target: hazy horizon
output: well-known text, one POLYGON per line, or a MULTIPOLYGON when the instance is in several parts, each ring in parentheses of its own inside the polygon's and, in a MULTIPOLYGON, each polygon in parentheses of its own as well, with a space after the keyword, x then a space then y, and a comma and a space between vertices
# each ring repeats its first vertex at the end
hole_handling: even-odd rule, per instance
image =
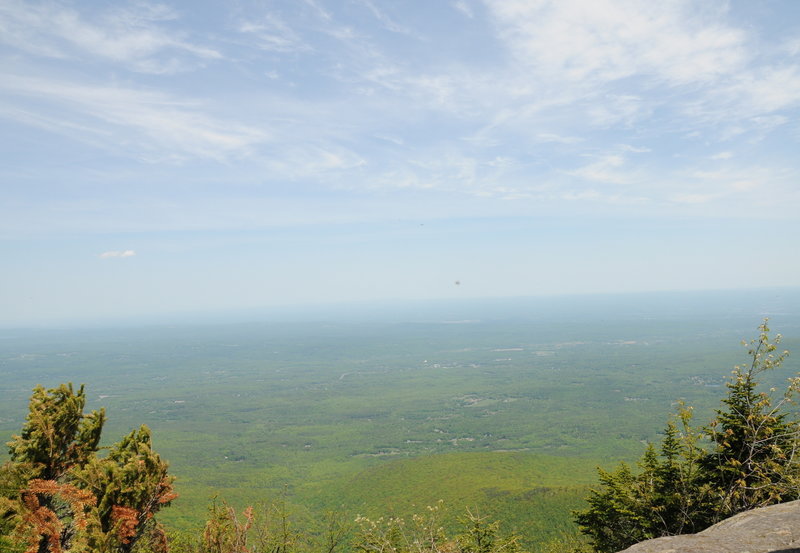
MULTIPOLYGON (((288 305, 252 306, 245 308, 144 313, 137 315, 110 317, 73 316, 63 319, 41 319, 8 323, 0 322, 0 331, 44 331, 173 327, 178 328, 231 326, 253 324, 358 324, 363 323, 396 324, 418 323, 465 324, 515 320, 543 320, 574 321, 581 324, 593 320, 626 318, 657 319, 686 318, 688 313, 701 314, 711 320, 733 316, 741 317, 744 330, 749 330, 765 318, 791 319, 800 313, 800 287, 764 287, 747 289, 658 291, 543 295, 537 296, 454 298, 427 298, 411 300, 386 299, 382 300, 337 301, 288 305)), ((785 330, 793 333, 794 327, 785 330)))

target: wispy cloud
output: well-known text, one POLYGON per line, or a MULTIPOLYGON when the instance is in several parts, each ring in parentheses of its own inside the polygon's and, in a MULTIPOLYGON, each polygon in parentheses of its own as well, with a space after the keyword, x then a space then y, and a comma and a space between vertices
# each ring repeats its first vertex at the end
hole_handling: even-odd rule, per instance
POLYGON ((294 180, 311 178, 320 179, 331 185, 344 173, 345 180, 349 175, 348 171, 354 171, 366 164, 365 160, 352 151, 331 144, 317 143, 301 147, 295 144, 285 146, 280 148, 280 155, 274 155, 261 161, 267 175, 277 175, 282 179, 294 180))
POLYGON ((625 166, 626 161, 623 156, 616 154, 603 156, 589 164, 568 172, 568 174, 579 177, 587 180, 613 184, 629 184, 634 180, 630 174, 622 168, 625 166))
POLYGON ((399 24, 395 21, 384 11, 380 9, 370 0, 358 0, 358 2, 369 10, 376 19, 380 21, 384 28, 394 33, 398 33, 412 36, 416 34, 409 29, 409 28, 399 24))
POLYGON ((785 52, 792 56, 800 55, 800 37, 793 37, 783 42, 783 48, 785 52))
POLYGON ((602 127, 631 126, 636 122, 649 114, 647 104, 639 95, 625 95, 609 94, 599 100, 596 104, 588 106, 586 110, 590 123, 596 127, 602 127))
POLYGON ((740 69, 747 58, 744 32, 718 22, 719 11, 725 8, 721 5, 690 13, 695 6, 682 2, 655 3, 643 1, 598 0, 591 2, 568 0, 533 2, 525 0, 485 0, 513 52, 522 63, 534 67, 540 74, 561 80, 601 82, 621 79, 634 75, 650 76, 675 84, 707 81, 723 74, 730 74, 740 69))
POLYGON ((618 146, 621 151, 635 153, 645 153, 652 152, 652 148, 641 146, 635 146, 627 144, 621 144, 618 146))
MULTIPOLYGON (((208 158, 223 161, 248 154, 252 146, 266 138, 264 131, 233 122, 211 117, 205 113, 200 103, 176 98, 157 92, 107 86, 97 86, 25 76, 6 75, 0 83, 0 89, 14 96, 18 105, 25 106, 35 99, 54 108, 47 111, 53 114, 43 123, 53 128, 62 127, 74 137, 83 136, 94 142, 98 133, 116 136, 117 140, 107 141, 107 147, 131 149, 131 142, 137 145, 134 152, 143 160, 178 160, 188 157, 208 158), (82 127, 89 132, 79 132, 82 127)), ((23 107, 17 110, 6 110, 3 115, 26 122, 30 117, 23 107)))
POLYGON ((759 163, 747 149, 780 133, 789 135, 800 101, 800 63, 788 40, 766 40, 757 27, 745 25, 733 5, 684 2, 654 3, 644 0, 449 0, 433 9, 441 19, 420 24, 420 15, 405 6, 360 0, 347 3, 299 2, 242 3, 222 21, 204 20, 202 36, 178 10, 148 3, 120 4, 93 13, 79 4, 33 3, 27 12, 20 1, 12 0, 0 6, 0 38, 18 49, 20 63, 9 62, 0 81, 0 117, 139 161, 188 168, 196 161, 217 161, 226 173, 217 186, 261 187, 263 193, 288 187, 387 193, 408 188, 472 198, 503 198, 535 202, 574 200, 620 205, 635 202, 672 206, 702 197, 706 206, 764 186, 762 178, 720 179, 710 173, 729 164, 746 174, 759 163), (79 71, 74 59, 115 62, 101 71, 79 71), (117 68, 176 74, 163 76, 117 72, 117 68), (42 70, 60 55, 59 70, 48 74, 42 70), (208 73, 177 73, 192 64, 208 73))
MULTIPOLYGON (((751 31, 731 23, 726 4, 702 5, 690 2, 653 3, 641 0, 599 0, 592 2, 569 0, 529 2, 525 0, 483 0, 511 57, 517 74, 524 74, 533 85, 525 94, 535 97, 566 95, 564 106, 574 114, 583 116, 584 126, 607 128, 633 127, 644 124, 666 109, 672 118, 665 129, 696 128, 705 133, 743 133, 755 130, 757 117, 774 116, 781 111, 795 108, 800 102, 800 68, 795 60, 787 58, 781 63, 768 58, 761 60, 757 39, 751 31)), ((510 121, 530 120, 519 107, 510 121)), ((498 76, 505 81, 503 89, 511 89, 515 80, 508 76, 498 76)))
POLYGON ((771 113, 800 105, 800 69, 795 65, 765 67, 743 73, 729 86, 722 90, 720 95, 729 98, 731 103, 735 103, 737 108, 744 110, 743 115, 753 117, 771 113))
POLYGON ((107 251, 102 253, 97 256, 102 259, 115 258, 126 258, 135 256, 136 252, 133 250, 116 250, 112 251, 107 251))
POLYGON ((250 20, 240 23, 238 29, 242 33, 249 34, 256 37, 256 46, 264 50, 286 53, 291 52, 302 52, 312 50, 311 46, 304 41, 287 23, 274 14, 267 13, 255 20, 250 20))
POLYGON ((452 3, 453 7, 464 15, 470 19, 474 19, 475 15, 473 10, 471 6, 464 0, 457 0, 452 3))
POLYGON ((332 17, 331 13, 323 7, 315 0, 303 0, 303 2, 307 7, 311 9, 314 14, 321 19, 327 21, 331 21, 332 17))
POLYGON ((720 196, 713 194, 675 194, 670 199, 671 201, 680 204, 688 204, 692 205, 699 204, 705 204, 720 196))
POLYGON ((102 59, 126 64, 133 70, 148 73, 172 73, 193 67, 199 60, 222 59, 222 54, 214 48, 193 42, 182 32, 164 25, 178 18, 177 13, 167 6, 142 3, 129 7, 118 7, 99 12, 94 6, 88 15, 70 7, 41 2, 20 2, 10 0, 0 5, 0 40, 18 49, 35 54, 58 58, 79 58, 102 59))
POLYGON ((583 139, 579 137, 573 136, 562 136, 558 134, 554 133, 539 133, 536 135, 536 139, 541 142, 550 142, 564 144, 576 144, 582 141, 583 139))

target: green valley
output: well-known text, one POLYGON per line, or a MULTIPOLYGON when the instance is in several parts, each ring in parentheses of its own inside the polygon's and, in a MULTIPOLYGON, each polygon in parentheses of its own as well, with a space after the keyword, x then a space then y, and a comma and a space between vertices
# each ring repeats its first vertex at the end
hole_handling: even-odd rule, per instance
MULTIPOLYGON (((646 442, 657 442, 677 399, 696 406, 697 420, 704 422, 723 394, 726 374, 744 356, 737 343, 752 335, 762 316, 769 314, 787 349, 800 351, 800 296, 795 290, 757 293, 677 294, 462 303, 408 307, 380 313, 349 312, 297 320, 264 320, 250 323, 178 324, 121 328, 0 331, 0 367, 4 382, 0 395, 0 428, 5 442, 22 426, 31 387, 86 382, 90 408, 107 407, 106 436, 119 436, 144 423, 153 430, 154 447, 169 463, 180 498, 159 516, 174 530, 194 530, 202 523, 212 498, 224 499, 237 507, 284 500, 298 524, 315 525, 327 511, 339 511, 348 516, 407 515, 443 499, 450 523, 468 507, 503 521, 504 528, 521 533, 527 548, 574 530, 570 512, 581 507, 589 485, 596 482, 595 468, 638 459, 646 442)), ((765 384, 778 384, 797 370, 792 359, 765 384)))

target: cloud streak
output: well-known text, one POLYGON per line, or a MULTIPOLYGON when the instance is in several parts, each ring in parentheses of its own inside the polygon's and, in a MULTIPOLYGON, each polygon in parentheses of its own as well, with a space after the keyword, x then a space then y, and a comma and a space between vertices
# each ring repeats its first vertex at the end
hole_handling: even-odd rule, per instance
POLYGON ((133 6, 112 8, 105 11, 92 10, 92 19, 75 10, 55 4, 38 2, 18 2, 11 0, 0 5, 0 41, 32 54, 62 59, 71 58, 101 59, 124 64, 136 71, 147 73, 172 73, 188 69, 203 61, 222 59, 222 54, 214 48, 191 42, 183 32, 165 26, 179 17, 175 11, 163 5, 141 3, 133 6), (165 60, 159 56, 164 53, 173 54, 165 60))
MULTIPOLYGON (((106 140, 100 143, 107 147, 138 154, 139 159, 150 161, 179 161, 188 157, 206 158, 224 162, 231 158, 248 155, 254 145, 264 140, 267 135, 262 130, 208 116, 201 103, 183 100, 158 92, 111 86, 94 86, 87 84, 18 75, 7 75, 0 83, 0 89, 14 96, 13 100, 19 107, 31 104, 34 100, 40 103, 32 109, 58 105, 59 110, 46 110, 54 113, 45 124, 53 128, 62 127, 75 137, 83 136, 90 142, 97 143, 97 135, 117 136, 118 140, 106 140), (131 141, 137 146, 132 150, 131 141)), ((5 116, 24 122, 30 121, 29 111, 22 107, 17 110, 5 110, 5 116)))
POLYGON ((117 250, 113 251, 107 251, 102 253, 97 256, 102 259, 119 258, 127 258, 135 256, 136 252, 133 250, 117 250))
POLYGON ((264 50, 282 53, 309 51, 313 49, 293 30, 281 19, 274 14, 266 14, 260 18, 243 21, 238 28, 239 32, 255 37, 257 47, 264 50))

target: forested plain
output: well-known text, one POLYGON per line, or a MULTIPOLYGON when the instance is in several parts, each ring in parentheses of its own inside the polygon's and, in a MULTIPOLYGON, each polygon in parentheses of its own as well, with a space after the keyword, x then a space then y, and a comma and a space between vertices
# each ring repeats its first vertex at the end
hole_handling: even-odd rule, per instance
MULTIPOLYGON (((250 316, 249 322, 155 322, 133 326, 97 326, 93 328, 0 330, 0 430, 4 443, 23 425, 31 389, 38 384, 53 388, 63 382, 87 383, 90 410, 105 406, 108 418, 104 435, 109 443, 143 423, 152 429, 155 450, 168 460, 180 497, 159 516, 174 531, 192 531, 201 527, 213 498, 238 507, 274 502, 284 503, 297 525, 314 528, 332 510, 351 520, 357 516, 407 515, 442 499, 450 522, 469 508, 502 521, 504 530, 518 532, 529 549, 575 529, 570 511, 583 506, 588 487, 597 481, 596 468, 639 459, 646 442, 658 442, 667 417, 681 400, 695 407, 697 423, 707 420, 725 392, 724 384, 733 366, 746 360, 740 340, 752 338, 764 316, 789 350, 800 352, 800 291, 770 290, 426 303, 398 306, 333 308, 292 317, 250 316)), ((790 358, 781 370, 764 376, 763 386, 778 385, 797 372, 796 358, 790 358)))

